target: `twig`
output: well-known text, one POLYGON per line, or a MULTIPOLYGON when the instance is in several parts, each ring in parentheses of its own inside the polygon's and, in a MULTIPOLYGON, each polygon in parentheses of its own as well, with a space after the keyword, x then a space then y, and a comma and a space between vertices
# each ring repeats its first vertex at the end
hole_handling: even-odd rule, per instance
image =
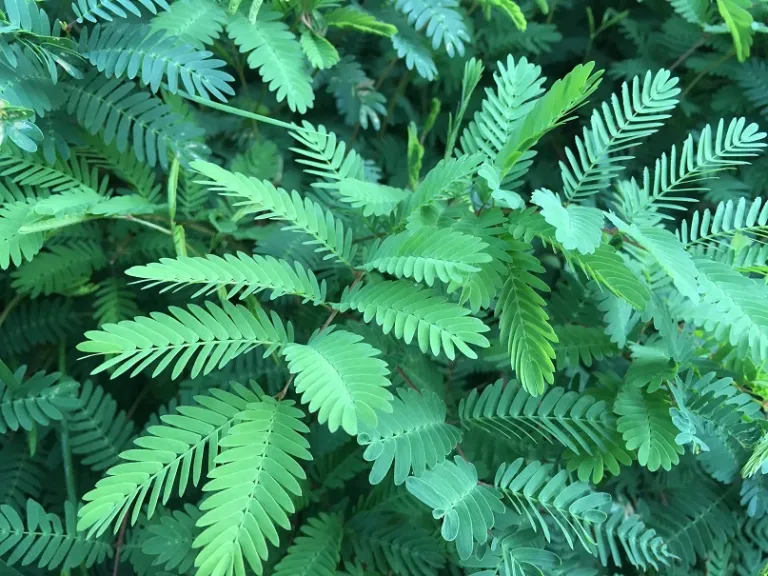
POLYGON ((403 379, 407 385, 408 385, 415 390, 420 394, 421 394, 421 390, 413 384, 413 383, 400 366, 396 366, 396 370, 398 373, 403 379))
POLYGON ((728 53, 718 60, 714 62, 700 72, 686 87, 680 96, 681 101, 699 81, 708 73, 710 73, 734 55, 734 51, 730 50, 728 53))
POLYGON ((675 61, 668 69, 670 72, 680 65, 686 60, 699 48, 705 43, 709 36, 706 32, 702 37, 675 61))
POLYGON ((138 408, 142 399, 148 394, 152 381, 150 380, 143 388, 130 407, 126 414, 127 419, 130 420, 138 408))
POLYGON ((281 390, 275 397, 278 400, 282 400, 285 396, 293 381, 295 377, 295 374, 291 374, 285 385, 281 390))
POLYGON ((18 293, 8 304, 5 308, 0 315, 0 325, 1 327, 9 314, 19 303, 23 298, 23 293, 18 293))
POLYGON ((395 106, 400 97, 402 97, 409 83, 413 76, 413 70, 408 70, 403 76, 397 86, 389 105, 380 131, 379 132, 379 137, 384 134, 389 123, 390 118, 394 111, 395 106))
POLYGON ((393 57, 385 68, 382 73, 377 80, 374 86, 375 89, 378 90, 384 82, 391 72, 395 64, 397 63, 398 59, 397 57, 393 57))
POLYGON ((129 515, 127 512, 123 519, 115 546, 115 556, 113 565, 112 576, 117 576, 121 552, 122 548, 129 515))

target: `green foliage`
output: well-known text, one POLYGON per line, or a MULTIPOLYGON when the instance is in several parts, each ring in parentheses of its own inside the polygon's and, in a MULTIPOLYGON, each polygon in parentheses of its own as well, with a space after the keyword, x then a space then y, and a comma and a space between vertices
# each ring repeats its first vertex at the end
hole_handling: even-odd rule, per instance
POLYGON ((314 98, 310 75, 299 42, 284 23, 279 20, 279 14, 268 10, 260 10, 258 22, 252 24, 248 19, 241 15, 231 20, 227 27, 228 33, 242 53, 248 54, 247 62, 249 67, 258 70, 264 82, 268 84, 270 90, 275 91, 278 102, 286 100, 291 110, 303 113, 313 106, 314 98))
POLYGON ((192 297, 214 293, 221 288, 228 287, 228 298, 238 295, 241 300, 265 290, 271 290, 271 299, 288 294, 300 296, 304 302, 311 301, 318 304, 324 302, 326 289, 325 282, 320 283, 312 272, 305 269, 298 262, 294 263, 295 269, 287 262, 270 257, 250 256, 241 252, 235 257, 227 254, 224 259, 211 254, 207 258, 182 256, 176 259, 163 259, 158 263, 152 263, 147 266, 139 266, 128 269, 125 274, 142 279, 147 289, 169 283, 164 289, 201 285, 192 297))
POLYGON ((361 289, 345 294, 343 304, 362 313, 364 322, 375 320, 385 334, 392 332, 395 337, 409 344, 416 338, 419 347, 424 354, 429 351, 438 358, 442 352, 451 360, 455 359, 455 347, 469 358, 477 358, 477 354, 467 344, 485 347, 489 345, 488 340, 481 334, 489 330, 479 319, 469 316, 469 311, 426 289, 416 286, 406 281, 384 282, 366 285, 361 289))
POLYGON ((350 435, 357 435, 359 425, 375 425, 377 421, 377 410, 385 413, 391 411, 392 394, 386 389, 389 385, 387 363, 376 357, 380 352, 363 341, 362 337, 346 331, 329 331, 315 334, 306 345, 293 343, 286 345, 284 351, 289 370, 295 377, 295 386, 303 404, 309 404, 309 412, 318 412, 318 423, 327 423, 331 432, 335 432, 340 426, 350 435))
POLYGON ((39 568, 51 570, 58 568, 69 569, 80 565, 91 566, 112 556, 112 550, 108 541, 88 540, 75 530, 75 511, 71 503, 65 502, 65 516, 64 523, 58 515, 46 512, 40 504, 31 499, 27 501, 24 517, 12 507, 5 504, 0 507, 0 556, 7 556, 5 560, 10 566, 18 562, 23 565, 34 564, 39 568))
POLYGON ((60 421, 65 418, 65 413, 79 405, 76 399, 78 384, 70 380, 60 381, 60 373, 47 374, 38 371, 25 380, 26 367, 20 367, 15 374, 0 375, 0 430, 4 433, 11 431, 26 430, 31 431, 38 425, 47 426, 53 421, 60 421))
POLYGON ((376 427, 358 434, 358 442, 366 447, 364 460, 376 462, 371 469, 369 480, 372 485, 379 484, 387 475, 390 469, 394 466, 394 479, 396 486, 402 484, 413 470, 414 476, 421 476, 425 470, 433 468, 445 458, 455 447, 461 437, 459 430, 445 422, 445 405, 437 396, 428 391, 422 393, 412 390, 400 390, 399 397, 392 402, 392 413, 380 415, 376 427))
POLYGON ((80 40, 80 50, 97 70, 107 77, 126 77, 132 80, 140 74, 140 80, 154 92, 158 91, 162 82, 167 83, 168 90, 175 94, 180 86, 188 93, 205 97, 213 96, 226 102, 225 94, 233 95, 234 91, 228 83, 234 80, 232 76, 218 69, 226 65, 223 61, 206 58, 206 53, 197 51, 191 46, 178 46, 176 39, 159 31, 153 33, 141 26, 118 24, 104 26, 96 25, 90 37, 84 32, 80 40))
POLYGON ((170 497, 175 484, 178 484, 178 493, 182 496, 191 478, 193 485, 199 484, 204 468, 212 469, 217 456, 220 439, 237 420, 237 416, 247 408, 250 402, 258 401, 259 395, 247 387, 237 385, 234 393, 213 389, 209 395, 195 397, 195 406, 178 406, 175 414, 161 415, 162 424, 149 427, 145 433, 134 440, 135 448, 120 452, 120 458, 127 462, 110 467, 105 478, 99 481, 94 489, 83 496, 87 503, 79 512, 78 530, 88 530, 90 534, 102 534, 113 522, 115 533, 131 509, 131 524, 135 524, 145 499, 149 496, 147 517, 151 518, 158 503, 165 504, 170 497))
MULTIPOLYGON (((279 542, 276 526, 288 529, 290 525, 287 513, 295 511, 290 495, 301 496, 302 490, 297 480, 306 476, 296 459, 310 460, 309 444, 300 434, 309 431, 300 419, 304 414, 293 406, 293 401, 278 401, 263 395, 258 402, 252 402, 235 414, 233 425, 221 442, 222 452, 214 457, 215 467, 209 467, 208 479, 202 490, 210 493, 199 507, 204 513, 195 525, 204 528, 193 543, 193 548, 201 548, 194 562, 199 574, 226 573, 246 563, 257 573, 261 573, 262 561, 268 558, 267 540, 275 547, 279 542)), ((304 556, 310 547, 314 556, 323 551, 330 559, 317 559, 318 566, 332 565, 336 551, 326 550, 327 543, 318 550, 317 543, 299 538, 293 549, 294 554, 304 556)), ((296 561, 290 550, 284 561, 288 566, 296 561)), ((332 533, 324 535, 331 538, 331 548, 334 537, 332 533)), ((338 549, 338 534, 334 548, 338 549)), ((313 526, 310 534, 316 533, 313 526)))
POLYGON ((588 485, 580 482, 567 483, 567 471, 561 470, 555 476, 551 475, 552 466, 535 461, 525 465, 521 457, 508 465, 503 464, 496 473, 494 484, 500 491, 516 512, 527 519, 534 531, 541 530, 548 542, 552 539, 547 523, 538 510, 543 509, 545 514, 549 515, 572 549, 577 540, 588 550, 593 543, 590 532, 590 526, 600 524, 606 519, 606 514, 601 510, 612 501, 609 494, 592 492, 588 485))
POLYGON ((101 330, 86 332, 88 340, 78 345, 80 351, 96 355, 117 354, 99 365, 91 374, 96 374, 114 367, 111 379, 133 368, 133 375, 156 363, 154 374, 158 374, 164 370, 175 360, 172 377, 177 378, 194 357, 191 373, 193 378, 200 373, 207 374, 217 366, 221 368, 237 356, 244 354, 261 345, 267 346, 265 357, 275 348, 288 343, 291 339, 291 326, 285 327, 276 316, 269 318, 262 309, 256 316, 243 306, 235 306, 227 302, 223 308, 210 302, 206 302, 206 309, 193 304, 186 310, 175 307, 168 309, 173 316, 157 312, 148 317, 138 317, 133 320, 104 325, 101 330))
POLYGON ((557 341, 557 337, 549 322, 549 318, 545 309, 545 302, 537 291, 548 291, 548 287, 533 273, 544 271, 535 257, 525 252, 525 246, 521 244, 511 244, 510 249, 514 250, 513 260, 510 264, 509 277, 505 283, 499 296, 496 312, 499 318, 501 340, 506 342, 509 356, 513 367, 525 389, 536 395, 543 393, 546 384, 552 384, 554 380, 554 365, 552 361, 555 355, 552 343, 557 341))
POLYGON ((0 4, 0 542, 0 573, 13 575, 304 576, 754 575, 768 566, 768 163, 763 122, 768 114, 767 8, 754 0, 587 1, 405 0, 340 3, 331 1, 77 0, 62 3, 4 0, 0 4))
POLYGON ((317 518, 311 518, 301 529, 302 536, 298 536, 295 540, 295 544, 289 548, 286 555, 275 567, 275 576, 292 576, 307 575, 330 576, 336 573, 335 568, 338 563, 342 534, 342 525, 339 517, 322 514, 317 518))
POLYGON ((460 558, 465 559, 470 556, 474 542, 485 543, 488 537, 488 530, 493 527, 497 515, 505 510, 496 490, 477 483, 477 472, 473 464, 456 455, 453 462, 446 460, 420 477, 409 477, 405 483, 408 491, 433 510, 434 518, 442 519, 441 534, 444 539, 450 542, 454 541, 460 558))

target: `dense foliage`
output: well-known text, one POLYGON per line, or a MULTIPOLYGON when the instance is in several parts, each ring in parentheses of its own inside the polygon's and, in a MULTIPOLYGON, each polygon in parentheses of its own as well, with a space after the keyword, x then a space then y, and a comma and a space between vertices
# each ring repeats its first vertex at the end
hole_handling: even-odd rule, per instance
POLYGON ((768 206, 765 118, 768 114, 767 6, 758 0, 587 1, 583 0, 371 0, 361 4, 331 0, 173 0, 0 1, 0 573, 81 575, 480 576, 659 574, 756 576, 768 566, 768 206))

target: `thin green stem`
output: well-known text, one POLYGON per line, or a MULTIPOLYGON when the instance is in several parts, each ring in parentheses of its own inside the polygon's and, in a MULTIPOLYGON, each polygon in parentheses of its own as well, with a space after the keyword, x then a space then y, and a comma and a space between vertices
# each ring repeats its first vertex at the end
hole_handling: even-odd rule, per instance
POLYGON ((183 91, 179 91, 179 95, 198 104, 231 114, 265 123, 290 130, 298 130, 303 132, 307 132, 315 134, 316 132, 307 130, 293 123, 289 123, 265 116, 209 100, 193 95, 187 93, 183 91))
POLYGON ((164 227, 142 219, 137 218, 131 215, 126 215, 121 217, 122 219, 139 224, 152 229, 158 231, 167 235, 172 235, 172 231, 164 227))
POLYGON ((72 458, 69 430, 66 418, 61 420, 61 425, 60 442, 64 467, 67 499, 77 506, 77 498, 76 483, 72 458))
MULTIPOLYGON (((67 419, 63 418, 60 423, 60 444, 65 478, 65 482, 67 498, 76 510, 77 508, 78 498, 75 471, 73 463, 71 445, 67 419)), ((58 354, 58 371, 63 375, 66 371, 66 340, 62 340, 59 345, 58 354)), ((80 574, 87 574, 85 567, 82 563, 80 567, 80 574)), ((61 574, 70 574, 69 569, 61 574)))

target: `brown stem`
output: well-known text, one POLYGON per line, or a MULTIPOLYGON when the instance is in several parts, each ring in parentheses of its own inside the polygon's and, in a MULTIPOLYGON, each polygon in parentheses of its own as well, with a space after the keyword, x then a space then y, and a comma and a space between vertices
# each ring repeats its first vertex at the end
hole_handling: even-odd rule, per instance
POLYGON ((399 365, 395 367, 398 373, 403 379, 407 385, 408 385, 415 390, 420 394, 421 394, 421 392, 418 387, 417 388, 399 365))
POLYGON ((389 104, 385 118, 379 133, 379 137, 385 133, 391 116, 394 111, 395 106, 400 97, 403 95, 408 84, 413 76, 413 71, 409 69, 403 76, 398 84, 391 100, 389 104))
POLYGON ((0 326, 3 324, 7 317, 14 308, 20 303, 23 298, 23 293, 18 293, 8 304, 3 310, 0 314, 0 326))
POLYGON ((695 43, 673 63, 668 69, 670 72, 683 63, 699 48, 705 43, 709 36, 710 35, 706 33, 695 43))
POLYGON ((126 514, 121 525, 117 540, 115 544, 115 556, 113 566, 112 576, 117 576, 120 557, 124 539, 126 529, 128 521, 128 512, 126 514))

